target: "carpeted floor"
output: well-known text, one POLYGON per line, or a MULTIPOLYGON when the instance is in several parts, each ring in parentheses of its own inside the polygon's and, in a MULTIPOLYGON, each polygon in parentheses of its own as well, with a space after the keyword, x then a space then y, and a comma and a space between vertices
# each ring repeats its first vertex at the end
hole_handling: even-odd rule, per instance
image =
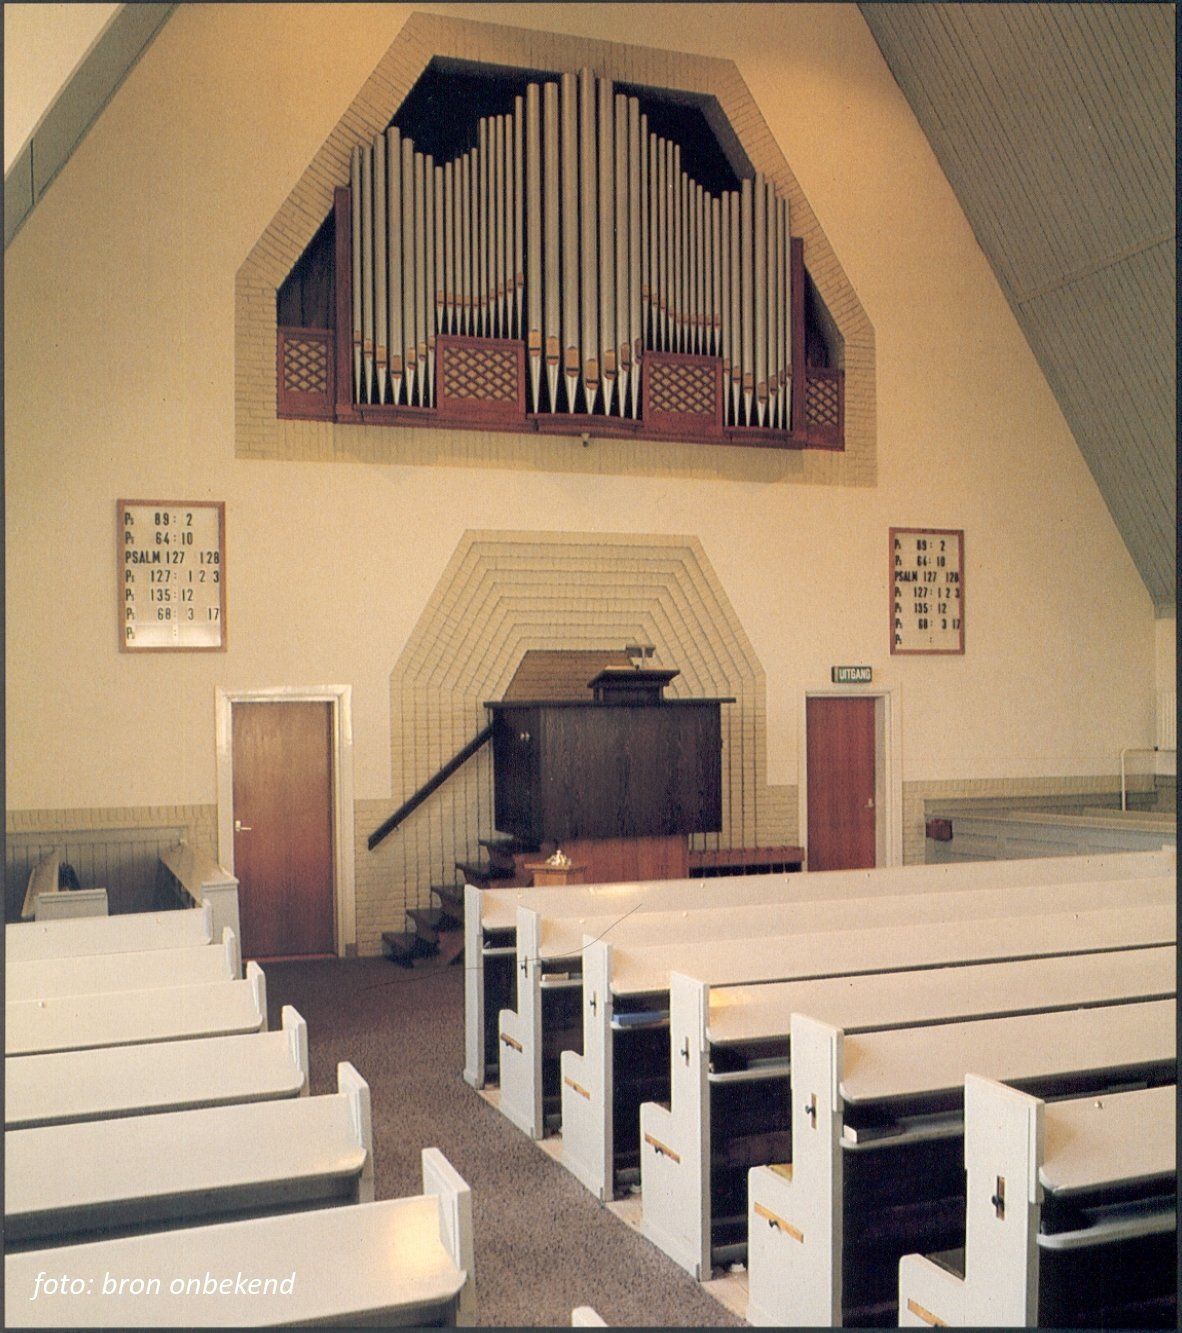
POLYGON ((496 1327, 568 1325, 573 1306, 593 1305, 609 1324, 629 1326, 732 1326, 740 1323, 662 1253, 604 1208, 571 1176, 463 1082, 463 972, 461 967, 409 972, 380 959, 269 963, 266 969, 270 1026, 278 1026, 281 1005, 292 1003, 308 1022, 312 1093, 335 1091, 337 1062, 350 1060, 371 1086, 377 1199, 421 1191, 419 1152, 423 1146, 438 1146, 472 1188, 477 1272, 478 1323, 496 1327))

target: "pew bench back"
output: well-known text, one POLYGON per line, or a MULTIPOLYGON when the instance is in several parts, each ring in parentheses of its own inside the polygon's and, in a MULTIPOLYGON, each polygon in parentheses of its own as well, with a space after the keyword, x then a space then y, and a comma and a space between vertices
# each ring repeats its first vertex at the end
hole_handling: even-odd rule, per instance
POLYGON ((475 1323, 475 1282, 470 1190, 437 1148, 423 1150, 423 1195, 230 1222, 7 1255, 4 1282, 10 1302, 21 1304, 23 1325, 34 1326, 191 1327, 323 1323, 427 1326, 475 1323), (82 1280, 75 1294, 37 1296, 39 1275, 66 1271, 82 1280), (153 1288, 121 1292, 103 1289, 110 1275, 159 1279, 153 1288), (233 1291, 234 1274, 274 1280, 266 1287, 233 1291), (209 1290, 204 1275, 231 1276, 230 1290, 209 1290))
POLYGON ((265 977, 260 967, 251 960, 242 981, 223 981, 199 985, 21 1001, 5 1005, 5 1052, 8 1057, 249 1033, 266 1030, 267 1020, 265 977))
POLYGON ((98 1232, 159 1230, 203 1217, 212 1220, 320 1205, 336 1201, 364 1202, 373 1199, 373 1155, 368 1086, 349 1063, 339 1064, 337 1094, 68 1124, 5 1132, 5 1243, 27 1247, 54 1241, 86 1239, 98 1232))
POLYGON ((8 1058, 5 1062, 5 1129, 17 1129, 307 1095, 308 1087, 308 1044, 306 1023, 293 1007, 283 1006, 281 1030, 244 1035, 112 1047, 8 1058))
POLYGON ((11 923, 5 926, 5 955, 9 964, 40 959, 86 956, 184 947, 211 943, 213 939, 213 914, 211 905, 166 911, 52 921, 11 923))
POLYGON ((133 990, 146 990, 240 979, 242 974, 239 944, 233 930, 224 930, 221 943, 123 953, 113 953, 83 957, 67 957, 14 962, 7 966, 5 978, 5 1003, 78 995, 84 995, 133 990))

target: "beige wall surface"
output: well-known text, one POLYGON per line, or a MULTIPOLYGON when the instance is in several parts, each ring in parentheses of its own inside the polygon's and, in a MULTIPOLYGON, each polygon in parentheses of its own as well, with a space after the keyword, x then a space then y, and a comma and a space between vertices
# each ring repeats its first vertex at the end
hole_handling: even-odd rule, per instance
POLYGON ((910 782, 1115 773, 1121 746, 1152 744, 1155 636, 1151 602, 943 175, 854 5, 437 6, 442 13, 724 56, 735 60, 876 330, 878 484, 866 488, 503 470, 482 464, 476 435, 470 467, 248 461, 234 458, 234 282, 238 268, 412 10, 400 5, 184 5, 170 19, 7 252, 5 313, 8 806, 12 809, 209 804, 215 799, 214 689, 351 684, 358 801, 390 796, 390 673, 464 532, 475 529, 697 537, 767 674, 768 781, 796 783, 802 692, 828 684, 831 663, 868 663, 901 697, 903 777, 910 782), (114 503, 119 496, 226 501, 229 651, 220 654, 130 655, 117 651, 114 503), (965 529, 967 654, 954 658, 891 658, 888 651, 887 532, 890 525, 965 529))
POLYGON ((37 4, 8 4, 3 7, 4 50, 4 161, 6 173, 40 119, 120 6, 109 3, 41 3, 37 4))

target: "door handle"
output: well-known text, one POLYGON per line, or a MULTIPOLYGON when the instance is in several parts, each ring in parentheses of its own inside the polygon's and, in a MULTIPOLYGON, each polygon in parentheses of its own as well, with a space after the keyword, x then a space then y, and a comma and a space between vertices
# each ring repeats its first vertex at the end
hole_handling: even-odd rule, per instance
POLYGON ((234 830, 237 834, 239 832, 252 831, 252 826, 243 825, 240 820, 235 819, 234 824, 234 830))
POLYGON ((875 805, 874 798, 870 797, 867 801, 865 809, 873 809, 875 805))

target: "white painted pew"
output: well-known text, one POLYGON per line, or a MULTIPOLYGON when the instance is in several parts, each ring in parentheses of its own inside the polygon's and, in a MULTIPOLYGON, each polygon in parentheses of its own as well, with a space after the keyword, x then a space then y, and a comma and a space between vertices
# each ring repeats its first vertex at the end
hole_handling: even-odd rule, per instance
POLYGON ((210 856, 182 841, 159 857, 164 871, 182 892, 185 900, 198 907, 208 905, 211 909, 216 937, 220 937, 221 931, 228 927, 241 939, 241 934, 237 879, 223 868, 210 856))
POLYGON ((949 1206, 963 1207, 962 1136, 963 1088, 970 1072, 1010 1083, 1025 1082, 1043 1093, 1061 1088, 1098 1093, 1147 1078, 1156 1084, 1176 1078, 1175 1004, 1171 1000, 845 1036, 840 1030, 799 1013, 792 1018, 792 1161, 788 1167, 757 1166, 748 1173, 748 1322, 758 1325, 841 1324, 853 1300, 845 1285, 852 1275, 865 1286, 858 1304, 878 1305, 877 1318, 894 1322, 898 1260, 919 1241, 923 1248, 940 1249, 949 1206), (890 1230, 878 1236, 878 1251, 867 1251, 870 1221, 864 1212, 847 1212, 844 1200, 860 1197, 875 1172, 894 1209, 890 1230), (873 1270, 887 1270, 886 1289, 875 1292, 866 1285, 873 1270))
MULTIPOLYGON (((707 1278, 720 1257, 713 1246, 714 1200, 720 1182, 714 1164, 728 1137, 728 1124, 712 1124, 712 1094, 771 1100, 769 1113, 747 1132, 755 1137, 755 1161, 771 1162, 787 1156, 790 1125, 789 1038, 792 1015, 798 1011, 850 1033, 1175 997, 1177 950, 1171 947, 950 967, 711 990, 706 983, 675 973, 670 984, 670 1042, 672 1057, 669 1107, 648 1101, 639 1108, 643 1234, 699 1279, 707 1278)), ((742 1240, 720 1256, 725 1262, 745 1257, 745 1225, 741 1226, 742 1240)), ((745 1171, 739 1211, 746 1217, 745 1171)))
POLYGON ((232 929, 225 929, 219 946, 211 944, 178 948, 13 962, 7 965, 5 979, 5 1004, 67 996, 95 994, 132 990, 142 991, 181 985, 196 985, 242 978, 240 945, 232 929))
POLYGON ((265 976, 254 961, 247 963, 245 979, 143 991, 130 991, 26 1001, 5 1005, 5 1052, 8 1057, 249 1033, 267 1030, 265 976))
MULTIPOLYGON (((1047 1103, 994 1080, 966 1075, 964 1095, 964 1157, 967 1181, 964 1275, 917 1254, 904 1255, 899 1268, 899 1321, 902 1326, 930 1325, 1027 1327, 1064 1322, 1054 1316, 1054 1298, 1043 1300, 1041 1263, 1078 1249, 1085 1264, 1101 1245, 1123 1245, 1122 1267, 1150 1268, 1138 1242, 1154 1236, 1153 1249, 1176 1235, 1176 1085, 1047 1103), (1059 1202, 1090 1206, 1087 1227, 1044 1234, 1043 1218, 1059 1202), (1103 1207, 1105 1196, 1118 1200, 1131 1194, 1143 1196, 1139 1208, 1103 1207)), ((1166 1273, 1140 1274, 1159 1295, 1175 1285, 1176 1272, 1172 1263, 1166 1273)), ((1080 1267, 1077 1260, 1066 1275, 1076 1286, 1080 1267)))
POLYGON ((422 1150, 423 1195, 188 1228, 8 1255, 4 1265, 9 1323, 47 1327, 226 1327, 326 1323, 420 1326, 476 1323, 471 1195, 468 1187, 437 1148, 422 1150), (69 1274, 71 1291, 48 1290, 46 1280, 69 1274), (256 1289, 232 1290, 239 1274, 246 1280, 261 1279, 256 1289), (227 1290, 205 1290, 206 1274, 228 1285, 227 1290))
POLYGON ((6 1130, 199 1108, 307 1095, 309 1074, 307 1029, 304 1020, 292 1006, 283 1006, 281 1030, 244 1035, 113 1047, 9 1058, 5 1062, 4 1108, 6 1130))
POLYGON ((740 876, 541 888, 483 889, 465 886, 465 1081, 479 1089, 498 1060, 495 1019, 500 1009, 513 1002, 513 958, 517 908, 525 906, 551 917, 599 916, 699 908, 717 905, 732 907, 773 902, 802 902, 871 895, 1108 880, 1113 881, 1176 874, 1176 849, 1164 846, 1160 851, 1048 858, 983 864, 915 865, 864 870, 740 876))
POLYGON ((1093 910, 1116 905, 1171 905, 1177 886, 1172 876, 1155 876, 1119 883, 1097 882, 968 889, 955 892, 933 891, 826 900, 641 913, 629 916, 553 917, 519 906, 516 936, 517 1007, 499 1011, 497 1033, 500 1050, 500 1110, 530 1137, 543 1137, 544 1046, 574 1048, 574 1036, 563 1039, 548 1019, 547 995, 580 985, 578 959, 585 937, 626 945, 784 936, 812 932, 985 918, 1041 915, 1070 910, 1093 910), (565 970, 568 959, 576 965, 565 970))
MULTIPOLYGON (((623 948, 603 941, 588 945, 583 958, 583 1052, 562 1051, 561 1060, 563 1163, 599 1197, 610 1197, 617 1144, 613 1111, 623 1071, 614 1033, 634 1025, 668 1031, 668 998, 671 973, 679 972, 715 986, 794 981, 899 970, 1173 945, 1176 938, 1176 913, 1171 907, 1138 907, 1000 919, 960 921, 817 933, 783 937, 623 948)), ((659 1077, 668 1072, 668 1045, 663 1043, 659 1077)))
POLYGON ((191 1110, 11 1131, 5 1133, 5 1233, 7 1245, 29 1247, 91 1238, 96 1232, 157 1230, 207 1217, 210 1221, 335 1202, 365 1202, 373 1200, 373 1161, 369 1089, 351 1064, 340 1063, 337 1094, 191 1110))
POLYGON ((212 907, 206 905, 199 908, 58 921, 10 923, 5 927, 5 957, 8 964, 46 958, 79 957, 111 953, 139 952, 152 949, 184 947, 210 943, 214 939, 212 907))

